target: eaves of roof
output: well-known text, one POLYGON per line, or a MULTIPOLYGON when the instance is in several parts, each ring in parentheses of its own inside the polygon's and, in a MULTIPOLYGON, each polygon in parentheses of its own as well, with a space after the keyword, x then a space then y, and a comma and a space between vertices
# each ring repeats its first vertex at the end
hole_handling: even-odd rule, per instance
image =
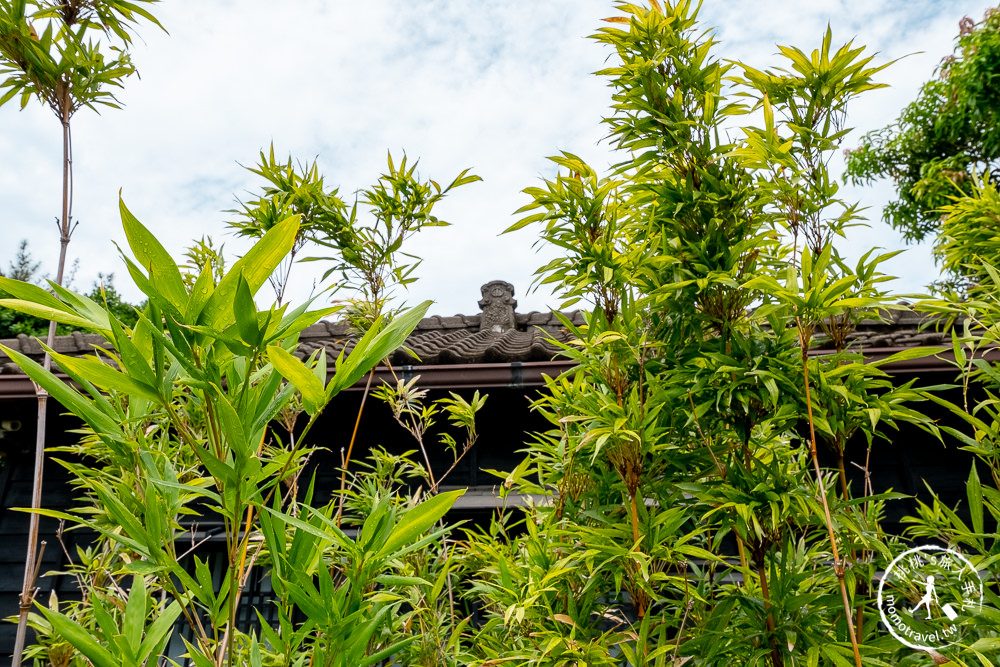
MULTIPOLYGON (((559 356, 560 349, 553 339, 566 343, 570 337, 556 313, 515 314, 515 327, 502 332, 480 331, 480 315, 423 318, 409 337, 405 348, 396 351, 389 358, 390 365, 376 368, 374 380, 394 383, 398 379, 408 380, 417 375, 421 376, 420 385, 426 388, 527 388, 544 386, 544 376, 555 376, 573 367, 573 362, 559 356)), ((950 333, 927 329, 926 317, 908 310, 887 313, 885 321, 862 322, 849 337, 851 348, 862 350, 868 362, 883 361, 897 352, 923 347, 944 346, 950 341, 950 333)), ((298 355, 304 357, 324 348, 332 370, 333 361, 341 352, 350 353, 357 339, 345 324, 323 321, 302 331, 298 355)), ((941 373, 954 371, 952 352, 948 351, 934 355, 898 360, 882 367, 891 374, 941 373)), ((0 400, 35 397, 34 386, 15 364, 0 354, 0 400)), ((54 349, 63 354, 82 355, 107 345, 101 335, 74 333, 56 338, 54 349)), ((43 351, 38 341, 22 335, 17 338, 0 341, 4 345, 41 360, 43 351)), ((820 338, 810 354, 818 355, 830 353, 820 338)), ((576 312, 564 315, 577 325, 583 322, 582 313, 576 312)), ((348 390, 363 390, 365 378, 348 390)))

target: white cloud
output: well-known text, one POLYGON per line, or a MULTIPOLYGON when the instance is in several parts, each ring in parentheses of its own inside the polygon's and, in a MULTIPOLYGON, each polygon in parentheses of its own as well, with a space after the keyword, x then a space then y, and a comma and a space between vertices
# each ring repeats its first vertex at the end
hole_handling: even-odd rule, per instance
MULTIPOLYGON (((69 249, 83 263, 78 283, 85 287, 98 271, 115 270, 127 282, 110 241, 123 241, 117 220, 117 194, 120 187, 130 208, 178 254, 193 239, 209 233, 235 252, 246 244, 224 233, 225 210, 256 183, 237 163, 250 164, 272 140, 278 153, 318 161, 329 183, 341 184, 343 194, 372 183, 383 167, 387 149, 421 159, 421 174, 443 181, 469 166, 485 180, 457 191, 439 210, 455 226, 429 230, 413 247, 425 260, 410 300, 435 298, 440 314, 475 311, 479 285, 497 277, 515 283, 522 311, 549 307, 551 298, 525 295, 532 271, 543 260, 531 248, 531 232, 500 236, 526 198, 518 192, 552 171, 543 158, 564 148, 602 167, 611 160, 599 121, 609 102, 605 83, 590 73, 604 66, 605 49, 586 39, 613 10, 610 3, 591 0, 497 0, 488 4, 442 0, 405 3, 242 0, 166 1, 154 8, 170 35, 145 27, 134 54, 142 78, 126 82, 123 111, 81 112, 74 123, 78 231, 69 249)), ((902 59, 883 77, 893 88, 873 93, 853 107, 849 121, 863 132, 891 121, 951 47, 960 17, 966 13, 980 17, 984 4, 969 0, 925 1, 706 2, 702 10, 706 25, 717 25, 721 56, 763 65, 775 65, 775 42, 813 49, 829 22, 836 40, 853 38, 879 52, 879 62, 922 49, 926 53, 902 59)), ((33 103, 24 113, 11 106, 0 110, 0 219, 9 258, 21 237, 30 237, 34 253, 52 267, 58 246, 52 218, 59 213, 59 126, 48 111, 33 103)), ((894 265, 905 292, 925 283, 932 270, 926 250, 894 265)), ((300 298, 310 290, 317 265, 297 266, 293 294, 300 298)), ((860 243, 898 247, 896 233, 877 224, 860 243)), ((873 218, 890 192, 885 188, 850 191, 871 205, 873 218)))

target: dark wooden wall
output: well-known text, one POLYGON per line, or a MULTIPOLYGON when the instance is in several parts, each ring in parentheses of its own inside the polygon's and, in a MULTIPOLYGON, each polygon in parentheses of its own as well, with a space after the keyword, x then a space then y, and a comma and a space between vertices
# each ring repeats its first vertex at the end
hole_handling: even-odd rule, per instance
MULTIPOLYGON (((3 462, 0 468, 0 619, 17 614, 27 543, 28 515, 12 508, 31 506, 36 404, 34 399, 0 402, 0 419, 19 419, 22 423, 22 429, 0 440, 3 462)), ((477 420, 480 433, 480 440, 443 483, 452 486, 487 486, 495 484, 495 478, 482 472, 483 467, 509 471, 522 458, 518 451, 524 447, 528 432, 546 429, 545 421, 527 409, 534 390, 501 388, 489 390, 489 397, 477 420)), ((315 471, 317 482, 316 503, 326 502, 338 487, 341 450, 347 448, 361 398, 361 392, 348 391, 330 404, 308 439, 312 444, 326 449, 312 456, 307 475, 315 471)), ((395 422, 386 405, 369 397, 362 418, 353 457, 357 461, 366 457, 373 446, 381 446, 395 455, 417 448, 416 442, 395 422)), ((74 492, 65 469, 52 459, 60 457, 49 454, 46 462, 43 506, 50 509, 64 510, 74 505, 74 492)), ((42 517, 40 530, 42 539, 47 541, 42 572, 58 571, 67 561, 56 535, 59 525, 58 520, 42 517)), ((60 405, 50 405, 47 430, 52 444, 68 444, 75 435, 66 432, 80 424, 75 419, 61 414, 60 405)), ((72 596, 76 589, 70 576, 41 577, 39 601, 45 602, 53 588, 62 597, 72 596)), ((439 443, 435 430, 426 443, 436 475, 441 476, 453 461, 439 443)), ((15 629, 13 624, 0 621, 0 659, 12 653, 15 629)), ((71 554, 75 553, 75 543, 88 540, 84 533, 70 531, 64 534, 63 541, 71 554)), ((429 399, 449 395, 446 391, 431 391, 429 399)), ((461 391, 468 398, 473 392, 461 391)))
MULTIPOLYGON (((19 419, 24 427, 0 441, 0 451, 5 454, 0 474, 0 618, 15 615, 22 581, 28 519, 26 514, 10 509, 30 505, 33 462, 35 404, 32 399, 0 403, 0 419, 19 419)), ((941 444, 916 427, 905 426, 887 442, 877 442, 871 452, 870 467, 876 492, 891 489, 926 499, 925 480, 952 506, 965 500, 965 484, 973 457, 954 446, 941 444)), ((481 440, 445 481, 448 486, 490 487, 500 481, 481 471, 487 468, 510 470, 518 463, 530 431, 545 430, 548 426, 538 415, 529 411, 529 400, 537 394, 535 389, 504 388, 488 390, 489 398, 478 420, 481 440)), ((347 447, 362 394, 350 390, 330 405, 309 440, 326 451, 318 452, 309 463, 317 478, 317 502, 325 502, 338 486, 341 449, 347 447)), ((393 419, 387 407, 369 397, 361 422, 354 460, 364 458, 371 447, 379 444, 395 455, 416 448, 416 443, 393 419)), ((64 509, 73 505, 74 494, 63 468, 50 460, 46 465, 44 503, 47 508, 64 509)), ((42 518, 42 538, 48 541, 42 571, 58 570, 66 561, 56 536, 58 521, 42 518)), ((73 419, 59 414, 59 406, 52 406, 49 419, 50 442, 63 443, 74 436, 66 432, 77 425, 73 419)), ((903 527, 899 519, 916 509, 913 500, 892 501, 887 508, 886 528, 898 533, 903 527)), ((62 597, 70 597, 75 589, 69 577, 43 577, 38 584, 43 592, 39 599, 44 602, 53 588, 62 597)), ((439 475, 452 463, 433 434, 426 443, 433 459, 434 472, 439 475)), ((11 654, 13 644, 14 624, 0 622, 0 656, 11 654)), ((864 442, 852 442, 848 450, 849 459, 862 465, 868 452, 864 442)), ((847 470, 856 494, 863 488, 863 472, 849 462, 847 470)), ((921 407, 942 420, 951 420, 943 409, 928 403, 921 407)), ((86 540, 83 534, 69 533, 64 539, 72 554, 75 540, 86 540)), ((464 510, 459 518, 483 518, 484 510, 464 510)), ((924 377, 924 384, 947 382, 952 378, 924 377)), ((435 391, 429 398, 448 395, 446 391, 435 391)))

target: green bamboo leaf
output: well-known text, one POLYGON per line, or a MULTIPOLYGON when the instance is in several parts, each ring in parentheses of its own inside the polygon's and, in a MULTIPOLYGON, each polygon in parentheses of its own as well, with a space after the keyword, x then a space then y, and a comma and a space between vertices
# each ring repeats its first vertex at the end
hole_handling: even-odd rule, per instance
POLYGON ((187 307, 184 314, 186 322, 196 322, 200 314, 203 307, 208 300, 214 290, 214 282, 212 265, 206 263, 199 274, 194 284, 191 289, 187 307))
POLYGON ((237 483, 236 471, 233 466, 229 464, 226 460, 221 460, 202 446, 194 444, 192 449, 207 469, 210 474, 218 480, 223 488, 227 488, 237 483))
POLYGON ((204 372, 192 363, 193 354, 184 337, 180 332, 184 331, 169 317, 165 320, 171 335, 165 335, 161 328, 154 327, 145 315, 139 314, 140 320, 145 320, 149 331, 154 340, 154 345, 159 344, 172 356, 174 362, 179 365, 193 378, 199 381, 204 380, 204 372), (179 347, 176 343, 180 344, 183 348, 179 347))
POLYGON ((19 299, 0 299, 0 306, 47 320, 51 320, 74 327, 86 330, 103 331, 102 327, 97 323, 74 314, 69 313, 63 310, 19 299))
POLYGON ((119 663, 108 650, 103 647, 93 638, 91 633, 76 622, 59 612, 50 610, 39 604, 39 609, 52 626, 57 636, 67 641, 83 654, 97 667, 120 667, 119 663))
POLYGON ((389 658, 396 653, 400 651, 421 638, 418 634, 399 641, 369 656, 366 656, 360 663, 359 667, 368 667, 379 663, 389 658))
POLYGON ((245 279, 252 294, 256 292, 290 251, 297 235, 299 224, 299 215, 294 215, 275 225, 231 268, 218 284, 202 310, 198 323, 211 328, 217 329, 226 327, 233 319, 233 308, 238 282, 241 276, 245 279))
POLYGON ((314 324, 323 318, 338 311, 337 307, 309 311, 305 310, 313 301, 309 300, 286 315, 276 325, 274 330, 268 333, 265 343, 270 343, 282 338, 298 334, 304 329, 314 324))
POLYGON ((149 301, 156 304, 164 313, 179 321, 182 321, 181 312, 165 295, 160 292, 157 285, 143 273, 143 269, 125 255, 119 247, 119 251, 129 273, 135 285, 141 292, 147 296, 149 301))
POLYGON ((159 479, 155 480, 155 485, 162 488, 185 492, 187 494, 208 498, 221 506, 222 501, 221 497, 216 493, 196 484, 199 481, 207 483, 209 482, 208 478, 201 478, 182 483, 164 479, 159 479))
POLYGON ((154 657, 162 655, 166 644, 173 630, 175 624, 182 612, 181 604, 175 600, 163 610, 149 626, 146 631, 146 635, 139 647, 137 653, 140 664, 152 664, 148 661, 154 657))
POLYGON ((120 197, 119 205, 123 227, 131 250, 138 263, 148 271, 150 281, 178 312, 184 312, 188 295, 181 275, 176 263, 151 232, 135 218, 120 197))
POLYGON ((157 574, 167 570, 169 566, 165 565, 158 565, 146 560, 135 560, 126 564, 123 569, 126 572, 141 576, 146 575, 157 574))
POLYGON ((234 326, 230 326, 223 330, 211 327, 196 325, 183 325, 186 330, 217 340, 225 345, 234 355, 243 356, 250 356, 254 350, 251 347, 245 344, 234 326))
POLYGON ((1000 638, 996 637, 985 637, 979 639, 970 646, 970 649, 976 651, 985 651, 989 652, 1000 651, 1000 638))
POLYGON ((27 301, 50 307, 57 310, 65 310, 66 306, 53 295, 39 286, 21 281, 0 276, 0 290, 2 290, 16 299, 27 301))
POLYGON ((103 331, 109 329, 108 319, 109 315, 104 307, 88 297, 74 292, 50 280, 48 282, 52 290, 68 305, 75 310, 78 315, 95 323, 98 329, 103 331))
POLYGON ((241 273, 238 277, 234 306, 237 328, 243 341, 253 348, 258 345, 262 336, 257 324, 257 309, 248 285, 241 273))
POLYGON ((464 488, 431 497, 406 513, 393 529, 377 554, 378 558, 389 558, 406 545, 414 541, 447 513, 457 499, 465 493, 464 488))
POLYGON ((212 392, 215 396, 214 406, 221 420, 220 425, 237 462, 241 464, 247 461, 252 454, 251 447, 239 416, 224 393, 216 386, 212 384, 212 392))
POLYGON ((311 370, 297 358, 280 346, 272 345, 267 348, 268 359, 277 371, 284 377, 302 394, 304 407, 310 416, 315 415, 324 407, 328 399, 324 390, 323 384, 311 370))
POLYGON ((259 643, 255 634, 251 636, 250 657, 250 667, 263 667, 259 643))
POLYGON ((978 534, 984 533, 984 513, 983 492, 981 482, 976 467, 975 462, 973 462, 967 485, 967 495, 972 524, 974 531, 978 534))
POLYGON ((380 574, 375 577, 376 581, 385 586, 398 586, 402 587, 409 586, 431 586, 430 582, 422 578, 417 577, 389 574, 380 574))
POLYGON ((391 353, 401 347, 429 308, 431 301, 426 301, 398 315, 381 331, 375 334, 379 323, 378 321, 359 342, 346 359, 338 361, 336 373, 326 387, 327 399, 331 398, 345 388, 352 385, 391 353))
POLYGON ((139 545, 138 552, 154 562, 158 562, 157 556, 161 549, 161 545, 157 542, 150 544, 149 536, 143 525, 142 519, 128 509, 115 493, 100 482, 92 481, 90 486, 99 499, 103 507, 111 519, 124 531, 125 535, 139 545))
POLYGON ((145 581, 142 576, 134 575, 132 585, 130 589, 123 616, 122 629, 125 641, 129 644, 133 653, 137 653, 141 644, 146 617, 148 610, 147 606, 149 598, 145 581))
POLYGON ((880 365, 891 364, 897 362, 919 359, 944 353, 949 349, 945 347, 914 347, 898 352, 882 360, 873 363, 880 365))
POLYGON ((324 522, 328 530, 325 530, 303 520, 267 506, 260 506, 279 520, 326 542, 337 543, 343 545, 351 542, 350 538, 332 524, 324 522))
POLYGON ((85 421, 99 434, 120 441, 124 440, 124 435, 118 423, 106 414, 95 407, 91 401, 46 370, 39 364, 21 353, 0 345, 0 349, 18 365, 31 379, 46 390, 54 399, 71 412, 85 421))
POLYGON ((94 358, 68 356, 50 351, 51 357, 60 367, 77 374, 98 387, 127 394, 140 396, 155 403, 159 403, 160 397, 155 387, 148 385, 121 372, 94 358))
POLYGON ((253 426, 253 431, 258 431, 266 427, 268 423, 274 419, 278 413, 292 398, 296 389, 294 385, 290 383, 285 383, 274 395, 268 402, 266 396, 262 396, 263 400, 259 403, 256 411, 257 416, 253 426), (265 401, 267 406, 262 406, 265 401))
POLYGON ((147 361, 147 356, 140 351, 134 340, 146 342, 138 333, 144 333, 148 338, 148 347, 152 353, 152 334, 148 321, 140 318, 132 332, 127 333, 117 318, 109 317, 109 328, 114 339, 114 345, 123 370, 140 382, 151 387, 156 387, 158 383, 157 377, 147 361))

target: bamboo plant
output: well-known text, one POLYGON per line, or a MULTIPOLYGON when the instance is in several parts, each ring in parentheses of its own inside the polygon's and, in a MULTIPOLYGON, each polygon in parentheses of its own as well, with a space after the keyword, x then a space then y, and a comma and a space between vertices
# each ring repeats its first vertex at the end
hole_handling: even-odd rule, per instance
POLYGON ((35 511, 92 530, 99 538, 80 566, 89 570, 82 603, 64 608, 39 607, 35 627, 50 631, 96 665, 141 664, 160 658, 179 618, 195 639, 185 640, 188 659, 196 665, 222 667, 248 659, 253 664, 287 644, 316 664, 349 666, 377 663, 418 639, 399 630, 399 610, 411 581, 392 574, 401 557, 447 531, 434 526, 461 492, 444 493, 402 504, 384 498, 357 520, 358 538, 350 539, 334 520, 335 502, 330 498, 314 506, 311 488, 302 496, 289 492, 309 450, 305 440, 330 399, 353 384, 402 343, 425 312, 426 302, 372 328, 351 351, 328 364, 324 354, 302 361, 293 354, 299 332, 332 310, 308 310, 309 304, 258 309, 252 297, 295 244, 299 221, 295 215, 275 225, 216 282, 209 262, 192 285, 186 285, 176 262, 122 203, 122 219, 132 256, 124 258, 131 277, 149 299, 136 324, 129 328, 99 303, 57 285, 53 292, 4 278, 2 288, 14 297, 2 305, 103 335, 109 346, 83 358, 48 352, 73 385, 15 350, 4 350, 30 377, 85 423, 89 434, 76 451, 101 465, 69 463, 85 507, 73 512, 35 511), (281 610, 307 617, 306 625, 278 628, 266 643, 236 622, 247 579, 263 568, 269 573, 281 610), (215 582, 200 544, 191 547, 192 520, 220 522, 225 540, 223 583, 215 582), (284 439, 272 427, 272 420, 298 394, 307 422, 284 439))
MULTIPOLYGON (((16 99, 23 110, 34 97, 52 112, 60 124, 62 139, 62 176, 60 213, 56 220, 59 236, 59 253, 54 283, 62 286, 69 242, 77 224, 73 216, 73 152, 71 120, 79 109, 119 108, 120 104, 114 93, 135 70, 128 52, 137 25, 141 19, 160 25, 145 6, 157 0, 83 0, 72 2, 55 2, 48 0, 16 0, 0 4, 0 76, 7 76, 0 85, 0 106, 16 99)), ((14 666, 19 665, 25 637, 26 617, 33 599, 38 555, 38 517, 31 515, 17 637, 14 653, 14 666)), ((43 387, 36 386, 38 404, 36 453, 32 508, 41 507, 47 406, 47 395, 43 387)), ((54 320, 49 326, 47 345, 52 346, 56 329, 54 320)))

